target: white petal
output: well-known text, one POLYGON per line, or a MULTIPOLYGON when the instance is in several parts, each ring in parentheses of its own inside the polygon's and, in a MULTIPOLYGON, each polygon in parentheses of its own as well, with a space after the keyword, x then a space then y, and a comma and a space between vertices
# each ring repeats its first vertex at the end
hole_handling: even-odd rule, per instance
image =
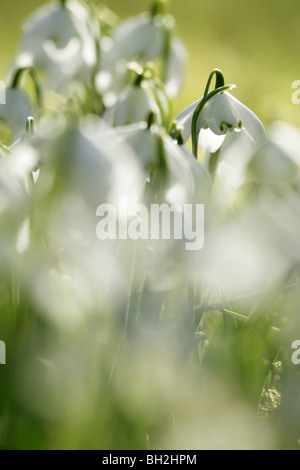
POLYGON ((17 236, 16 245, 16 249, 17 253, 22 254, 26 251, 27 251, 30 245, 30 222, 27 218, 21 227, 17 236))
POLYGON ((186 108, 177 116, 175 120, 177 123, 178 127, 182 129, 182 135, 184 143, 188 140, 191 135, 191 129, 193 116, 196 109, 202 98, 201 98, 186 108))
POLYGON ((150 113, 154 112, 159 124, 161 124, 161 116, 159 108, 155 101, 152 93, 146 83, 143 83, 142 86, 128 86, 122 93, 113 107, 107 110, 103 117, 106 122, 113 126, 122 126, 136 122, 147 121, 150 113))
POLYGON ((29 116, 34 116, 34 107, 32 103, 28 97, 23 90, 19 88, 13 89, 8 89, 6 93, 6 105, 1 105, 0 110, 0 119, 3 119, 12 130, 13 134, 13 142, 22 137, 25 133, 26 125, 26 121, 29 116))
POLYGON ((239 118, 233 107, 229 97, 231 96, 230 94, 225 92, 214 96, 208 102, 205 106, 202 112, 202 120, 204 119, 206 125, 201 127, 209 127, 215 134, 220 135, 226 134, 227 130, 233 130, 237 128, 239 123, 239 118))
POLYGON ((96 79, 96 86, 97 90, 99 93, 100 94, 104 93, 109 87, 112 83, 113 79, 112 74, 107 71, 100 71, 96 76, 95 81, 96 79))
POLYGON ((129 126, 121 127, 116 129, 119 135, 120 135, 124 138, 124 142, 132 148, 135 153, 137 158, 142 165, 146 169, 150 163, 156 160, 158 142, 157 141, 157 135, 142 127, 141 123, 129 126))
POLYGON ((273 142, 282 149, 297 166, 300 166, 300 131, 296 128, 284 122, 276 121, 268 130, 268 134, 273 142))
POLYGON ((42 47, 47 55, 51 61, 59 63, 64 64, 72 58, 76 58, 80 52, 80 48, 81 46, 79 38, 72 37, 64 48, 57 48, 56 44, 52 41, 48 40, 43 43, 42 47))
POLYGON ((45 70, 48 74, 51 82, 57 83, 64 81, 64 77, 71 75, 78 72, 83 79, 96 62, 96 47, 93 33, 94 29, 86 8, 76 2, 70 0, 65 8, 55 3, 39 8, 30 18, 25 25, 24 30, 24 35, 22 40, 20 53, 21 57, 29 56, 35 67, 45 70))
POLYGON ((184 72, 186 68, 187 55, 186 50, 182 42, 179 38, 175 38, 171 43, 171 47, 170 54, 168 60, 165 79, 166 88, 166 92, 170 98, 175 98, 178 94, 183 83, 184 79, 184 72))
POLYGON ((168 167, 168 182, 169 190, 166 195, 169 204, 179 203, 182 204, 192 201, 195 190, 195 180, 193 174, 192 169, 186 156, 182 151, 181 146, 179 146, 168 136, 164 136, 164 146, 166 154, 166 159, 168 167))
POLYGON ((117 56, 129 59, 138 59, 142 61, 151 61, 158 57, 162 53, 163 49, 164 39, 163 30, 154 22, 149 14, 141 14, 125 21, 118 27, 113 38, 114 42, 114 48, 117 52, 117 56))
POLYGON ((185 146, 178 146, 184 156, 193 174, 195 182, 194 200, 199 202, 203 201, 208 193, 210 186, 211 182, 211 178, 209 173, 207 169, 196 159, 189 149, 185 146))
POLYGON ((257 143, 261 143, 265 141, 266 133, 263 125, 256 115, 253 112, 234 97, 228 93, 226 93, 234 108, 238 116, 242 123, 243 128, 244 128, 251 138, 253 140, 257 143))
POLYGON ((208 128, 206 129, 201 129, 199 136, 198 144, 201 149, 205 152, 209 153, 213 153, 217 151, 221 146, 226 136, 226 134, 222 135, 218 135, 213 132, 208 128))
POLYGON ((40 51, 41 45, 47 39, 55 38, 55 40, 57 47, 64 47, 72 37, 76 36, 77 31, 68 10, 58 5, 52 4, 40 8, 31 16, 25 25, 24 30, 24 35, 21 47, 23 52, 31 52, 36 55, 38 55, 40 51))
POLYGON ((69 0, 68 4, 68 8, 72 14, 72 19, 77 30, 77 34, 80 36, 82 43, 82 57, 84 60, 84 62, 87 66, 92 67, 96 64, 97 56, 95 41, 96 37, 99 41, 100 35, 100 28, 99 23, 93 15, 90 15, 88 8, 76 1, 69 0))

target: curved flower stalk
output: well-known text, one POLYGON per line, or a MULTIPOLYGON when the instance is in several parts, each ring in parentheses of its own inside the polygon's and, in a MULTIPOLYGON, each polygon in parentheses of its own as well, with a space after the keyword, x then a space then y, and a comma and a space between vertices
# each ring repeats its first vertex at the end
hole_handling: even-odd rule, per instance
POLYGON ((17 67, 34 67, 45 79, 45 86, 54 89, 66 89, 69 80, 80 79, 84 80, 90 77, 96 65, 97 59, 96 40, 98 36, 98 22, 94 21, 90 11, 80 3, 75 0, 66 0, 60 4, 52 2, 36 11, 28 20, 24 27, 24 32, 17 61, 17 67))
POLYGON ((266 134, 263 126, 261 122, 255 114, 227 91, 233 89, 234 85, 225 86, 223 74, 219 70, 214 70, 209 78, 204 95, 201 99, 192 104, 180 113, 175 120, 175 125, 176 129, 181 131, 181 136, 184 144, 192 134, 193 144, 193 152, 196 157, 198 145, 205 152, 214 153, 220 148, 228 132, 236 131, 234 132, 244 131, 255 142, 259 144, 264 141, 266 134), (213 75, 216 75, 216 87, 214 91, 208 92, 213 75))
POLYGON ((156 0, 151 12, 138 15, 123 22, 116 28, 111 41, 104 40, 101 55, 101 69, 97 79, 99 91, 105 94, 109 93, 109 99, 113 100, 123 87, 127 80, 126 67, 127 62, 132 61, 137 61, 143 64, 150 62, 160 62, 159 67, 161 70, 160 78, 165 83, 167 93, 170 98, 174 98, 179 92, 184 79, 184 73, 186 62, 186 51, 182 42, 175 33, 175 21, 172 16, 165 14, 166 3, 161 0, 156 0))
POLYGON ((151 118, 151 122, 167 128, 169 125, 171 113, 171 109, 169 100, 165 92, 163 84, 156 78, 152 70, 148 67, 143 68, 135 63, 130 63, 130 68, 136 75, 135 82, 125 88, 118 98, 117 102, 104 113, 103 118, 106 122, 112 126, 120 126, 134 123, 135 122, 147 122, 150 114, 151 118))

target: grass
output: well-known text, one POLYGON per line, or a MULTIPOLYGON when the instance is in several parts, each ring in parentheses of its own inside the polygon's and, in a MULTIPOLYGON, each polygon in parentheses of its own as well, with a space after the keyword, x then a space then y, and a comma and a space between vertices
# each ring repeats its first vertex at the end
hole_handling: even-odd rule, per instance
MULTIPOLYGON (((291 362, 292 342, 300 337, 299 308, 299 158, 269 141, 254 150, 242 141, 227 138, 215 162, 213 185, 200 163, 166 138, 167 129, 138 129, 134 135, 103 129, 98 121, 85 121, 84 115, 101 108, 102 102, 96 91, 73 88, 68 100, 58 89, 37 113, 37 137, 28 137, 10 150, 2 143, 0 151, 0 339, 7 344, 7 365, 0 365, 0 449, 187 449, 298 449, 300 436, 299 367, 291 362), (205 249, 188 254, 179 243, 169 244, 159 241, 108 240, 100 243, 95 237, 97 204, 137 190, 144 204, 166 202, 180 188, 185 190, 194 203, 205 203, 205 249), (32 180, 32 171, 41 169, 36 185, 32 180)), ((297 107, 290 102, 298 54, 297 1, 271 2, 208 2, 172 0, 172 10, 190 55, 186 84, 181 96, 174 101, 173 116, 202 95, 209 72, 217 66, 224 71, 226 82, 238 84, 235 96, 253 109, 267 125, 279 119, 297 125, 297 107)), ((17 47, 22 19, 41 2, 15 0, 14 5, 3 1, 0 7, 0 40, 7 45, 0 61, 3 77, 17 47)), ((122 17, 137 13, 136 2, 110 1, 108 5, 122 17)), ((284 148, 286 129, 276 135, 284 148)), ((203 165, 213 169, 209 155, 203 165)), ((139 12, 150 3, 140 0, 139 12)))

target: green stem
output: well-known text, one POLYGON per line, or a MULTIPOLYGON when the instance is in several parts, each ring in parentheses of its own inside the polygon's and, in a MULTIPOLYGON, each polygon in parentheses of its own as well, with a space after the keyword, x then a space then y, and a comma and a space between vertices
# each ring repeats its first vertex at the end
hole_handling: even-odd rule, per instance
POLYGON ((154 1, 151 7, 150 12, 153 18, 154 17, 158 15, 163 15, 167 13, 168 0, 154 0, 154 1))
POLYGON ((23 74, 27 71, 29 71, 29 67, 25 67, 23 68, 19 68, 15 74, 13 78, 11 88, 18 88, 20 84, 23 74))
POLYGON ((172 32, 172 28, 165 26, 165 32, 164 30, 165 37, 165 41, 163 53, 163 66, 162 81, 166 83, 167 76, 168 66, 170 55, 171 48, 172 32))
MULTIPOLYGON (((230 316, 245 323, 249 321, 250 317, 240 314, 230 310, 224 309, 221 310, 221 311, 229 316, 230 316)), ((273 326, 270 326, 270 331, 272 331, 274 333, 279 333, 282 331, 278 328, 273 326)))
POLYGON ((208 162, 208 169, 212 179, 212 183, 213 182, 216 170, 218 163, 220 153, 220 149, 219 149, 215 152, 210 154, 208 162))
POLYGON ((208 79, 204 94, 205 97, 208 94, 211 83, 214 76, 215 74, 216 78, 215 89, 223 87, 225 84, 225 80, 222 71, 218 69, 214 69, 211 73, 208 79))
MULTIPOLYGON (((265 289, 260 291, 251 293, 239 296, 228 298, 228 303, 243 302, 252 302, 266 295, 267 291, 265 289)), ((280 292, 281 295, 287 294, 299 289, 300 285, 299 283, 290 284, 285 286, 280 292)), ((209 311, 218 310, 222 308, 221 302, 216 302, 205 305, 205 311, 209 311)), ((198 305, 195 309, 196 313, 203 311, 203 305, 198 305)))
POLYGON ((162 83, 157 77, 153 76, 149 81, 150 84, 153 84, 153 88, 152 88, 159 106, 160 107, 163 118, 163 123, 165 119, 165 128, 169 127, 171 121, 172 113, 172 106, 170 98, 168 97, 166 93, 165 88, 162 83), (160 103, 160 98, 158 94, 159 91, 164 97, 168 106, 167 112, 165 111, 164 111, 163 107, 160 103))

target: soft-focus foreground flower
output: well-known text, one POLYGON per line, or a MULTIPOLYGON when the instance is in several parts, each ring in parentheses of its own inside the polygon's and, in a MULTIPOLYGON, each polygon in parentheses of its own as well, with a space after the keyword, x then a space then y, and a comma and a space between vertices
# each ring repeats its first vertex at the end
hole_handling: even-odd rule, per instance
POLYGON ((148 67, 143 68, 135 63, 130 63, 129 67, 136 75, 134 83, 125 87, 119 96, 115 104, 107 109, 102 118, 112 126, 121 126, 138 122, 148 122, 149 118, 160 126, 168 127, 171 119, 171 107, 162 82, 154 76, 153 70, 148 67))
POLYGON ((46 76, 46 86, 56 87, 66 85, 66 80, 77 78, 86 79, 95 66, 97 58, 95 37, 98 33, 88 9, 75 0, 67 0, 61 4, 53 2, 44 6, 31 16, 25 25, 24 33, 17 62, 18 67, 32 66, 46 76))
POLYGON ((161 124, 161 118, 159 108, 149 87, 145 81, 141 86, 129 86, 125 88, 114 105, 106 111, 103 117, 111 126, 119 126, 129 124, 136 122, 147 121, 149 114, 154 113, 159 124, 161 124))
POLYGON ((20 87, 9 88, 6 93, 6 105, 0 105, 0 124, 1 128, 0 133, 0 142, 9 145, 15 142, 25 134, 27 117, 34 116, 34 106, 26 93, 20 87))
POLYGON ((145 13, 128 20, 123 23, 117 29, 113 38, 114 42, 113 50, 119 58, 135 59, 144 62, 154 61, 160 58, 164 60, 164 80, 170 97, 175 97, 178 93, 184 77, 183 72, 185 68, 186 56, 186 50, 181 40, 174 35, 175 20, 169 15, 153 15, 145 13), (168 42, 171 43, 166 47, 168 42))
POLYGON ((38 12, 29 23, 4 104, 0 106, 0 339, 7 343, 8 368, 0 387, 0 448, 99 448, 176 448, 268 448, 277 445, 294 448, 300 436, 299 380, 290 359, 291 344, 300 328, 297 312, 299 304, 300 226, 300 132, 285 123, 275 123, 266 136, 259 118, 230 94, 221 71, 215 69, 210 75, 202 98, 181 112, 170 131, 171 105, 169 97, 175 95, 181 82, 185 50, 174 32, 174 22, 164 9, 167 0, 154 0, 151 12, 118 24, 107 10, 102 18, 92 0, 59 0, 38 12), (198 143, 207 153, 204 166, 197 159, 198 143), (192 135, 193 153, 182 144, 192 135), (258 418, 258 409, 275 415, 258 418), (215 88, 211 91, 212 78, 216 79, 215 88))
POLYGON ((155 125, 149 127, 144 123, 138 123, 130 126, 118 127, 115 130, 134 151, 144 168, 147 178, 152 184, 152 189, 157 189, 162 197, 170 204, 183 204, 195 202, 203 202, 207 194, 210 183, 210 178, 207 171, 193 156, 187 148, 174 144, 173 140, 155 125), (157 177, 160 183, 157 187, 154 182, 157 177))
MULTIPOLYGON (((111 300, 115 305, 119 302, 124 303, 123 292, 128 273, 128 264, 123 271, 116 253, 120 240, 99 240, 96 236, 96 209, 101 204, 111 204, 117 208, 121 197, 127 200, 129 205, 136 202, 145 184, 144 173, 135 154, 119 135, 98 118, 84 117, 78 122, 67 123, 60 128, 60 133, 47 122, 39 127, 37 136, 32 145, 39 158, 40 166, 40 176, 32 191, 32 197, 35 201, 34 210, 35 216, 31 218, 32 238, 27 254, 27 263, 20 263, 18 267, 20 275, 33 297, 34 304, 38 306, 39 313, 63 327, 76 324, 85 317, 87 310, 92 310, 102 296, 111 300), (44 242, 49 249, 49 256, 44 256, 44 242), (63 263, 57 263, 61 255, 63 263)), ((24 250, 24 236, 20 237, 20 247, 24 250)), ((17 147, 15 151, 19 154, 25 150, 17 147)), ((0 166, 0 197, 1 195, 1 164, 0 166)))
MULTIPOLYGON (((151 125, 144 123, 136 123, 128 126, 118 127, 115 130, 124 141, 134 152, 144 168, 145 174, 145 188, 143 200, 146 205, 157 204, 169 205, 177 216, 184 216, 183 211, 184 204, 203 204, 206 200, 210 188, 211 180, 208 172, 193 156, 189 149, 174 143, 164 130, 155 125, 151 125)), ((185 248, 186 239, 184 235, 180 240, 173 237, 171 228, 170 240, 156 239, 147 241, 142 252, 143 263, 147 263, 147 289, 149 289, 149 300, 153 297, 153 293, 167 291, 187 281, 191 274, 184 269, 187 265, 187 252, 185 248)), ((151 303, 143 308, 149 309, 149 316, 153 307, 151 303)))
POLYGON ((181 130, 183 142, 186 142, 192 133, 192 125, 194 115, 203 102, 204 105, 197 117, 196 130, 198 137, 198 146, 205 152, 213 153, 219 149, 223 142, 227 133, 233 131, 237 132, 242 130, 246 132, 249 137, 258 144, 264 140, 265 136, 265 131, 261 122, 253 112, 238 100, 225 90, 221 92, 205 96, 188 107, 179 114, 176 119, 177 129, 181 130))
MULTIPOLYGON (((94 215, 95 208, 103 201, 117 203, 119 196, 127 197, 129 201, 134 200, 142 189, 144 179, 142 175, 141 166, 136 156, 113 129, 108 128, 105 122, 94 116, 82 118, 79 122, 66 124, 59 135, 55 135, 55 142, 53 142, 52 130, 48 133, 42 129, 40 133, 44 136, 36 141, 36 145, 42 155, 43 170, 39 180, 44 181, 48 178, 43 173, 49 173, 57 175, 52 183, 55 194, 63 193, 67 191, 77 193, 91 209, 94 215)), ((47 187, 41 183, 42 191, 47 187)), ((46 122, 46 126, 50 125, 46 122)))

